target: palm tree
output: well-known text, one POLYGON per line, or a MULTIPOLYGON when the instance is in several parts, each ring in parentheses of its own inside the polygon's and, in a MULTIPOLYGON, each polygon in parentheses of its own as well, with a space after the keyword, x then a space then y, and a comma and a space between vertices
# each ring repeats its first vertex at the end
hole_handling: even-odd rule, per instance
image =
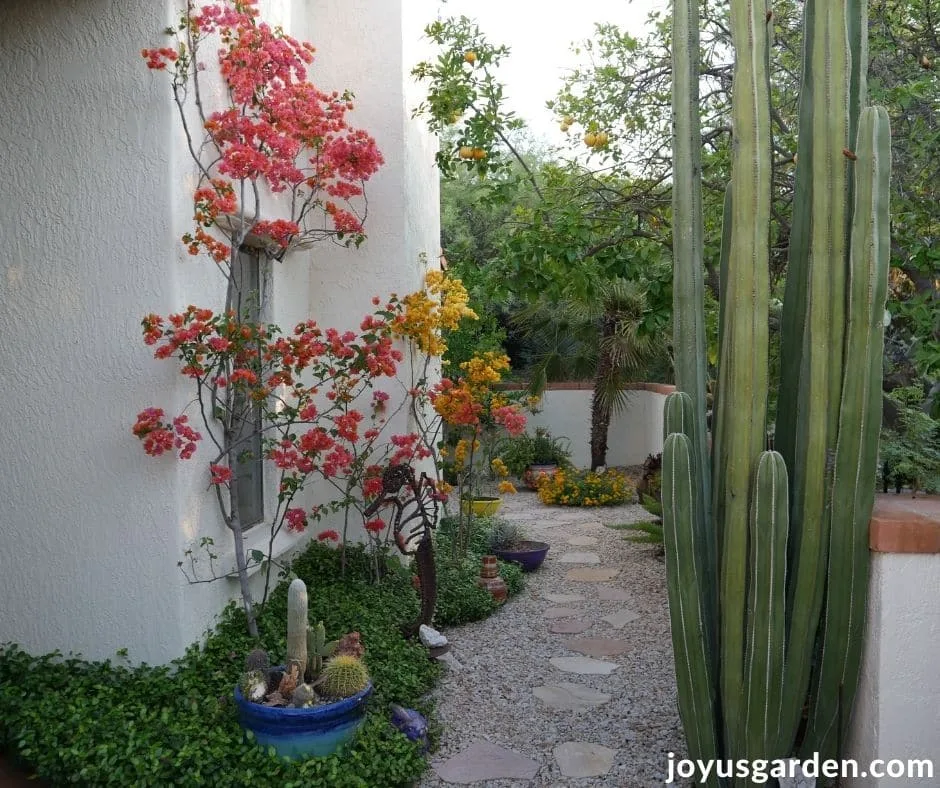
POLYGON ((591 379, 593 383, 590 441, 592 471, 606 465, 609 427, 613 416, 623 410, 629 399, 623 385, 640 379, 654 360, 666 350, 659 338, 642 331, 643 321, 648 309, 645 290, 637 283, 620 278, 604 281, 599 296, 593 299, 571 299, 556 303, 541 301, 521 308, 513 314, 512 323, 529 346, 530 388, 534 394, 541 394, 549 381, 591 379))

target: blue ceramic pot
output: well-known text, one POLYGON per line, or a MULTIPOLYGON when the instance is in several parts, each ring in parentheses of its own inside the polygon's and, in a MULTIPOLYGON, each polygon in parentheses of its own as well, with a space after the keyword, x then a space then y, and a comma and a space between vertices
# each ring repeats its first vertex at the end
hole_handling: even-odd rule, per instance
POLYGON ((531 572, 537 570, 545 560, 549 547, 548 543, 533 541, 524 541, 509 550, 493 550, 494 554, 502 561, 519 563, 523 572, 531 572))
POLYGON ((366 701, 374 690, 371 681, 364 690, 351 697, 334 703, 306 708, 269 707, 246 700, 237 685, 234 694, 239 720, 242 727, 252 732, 256 741, 265 748, 273 745, 278 756, 290 759, 327 756, 333 753, 354 736, 364 721, 366 701))

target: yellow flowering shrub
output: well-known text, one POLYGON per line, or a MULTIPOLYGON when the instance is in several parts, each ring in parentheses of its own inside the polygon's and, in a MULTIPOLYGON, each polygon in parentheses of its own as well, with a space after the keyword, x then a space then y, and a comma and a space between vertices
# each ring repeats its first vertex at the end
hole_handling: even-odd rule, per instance
POLYGON ((550 505, 583 506, 599 506, 623 504, 632 501, 635 495, 635 488, 623 473, 613 470, 600 473, 589 471, 560 470, 552 475, 541 475, 538 484, 538 495, 541 502, 550 505))
POLYGON ((441 270, 431 270, 425 275, 424 289, 409 294, 400 299, 404 310, 394 319, 393 334, 411 339, 421 351, 433 356, 442 356, 446 351, 447 347, 442 335, 443 331, 456 329, 463 317, 478 319, 476 313, 468 307, 469 296, 462 282, 458 279, 447 277, 441 270))

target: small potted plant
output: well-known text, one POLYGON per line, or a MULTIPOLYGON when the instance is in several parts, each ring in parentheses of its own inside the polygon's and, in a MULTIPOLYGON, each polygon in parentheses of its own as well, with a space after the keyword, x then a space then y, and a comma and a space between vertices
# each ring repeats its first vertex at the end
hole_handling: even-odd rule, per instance
POLYGON ((295 579, 288 589, 288 624, 286 661, 284 665, 270 666, 267 653, 262 649, 254 649, 246 659, 246 669, 234 691, 234 695, 240 723, 261 746, 274 748, 277 755, 286 758, 322 757, 332 754, 355 735, 364 720, 365 705, 373 689, 366 666, 362 660, 364 650, 357 632, 350 633, 335 641, 327 642, 323 622, 311 627, 307 619, 307 591, 303 580, 295 579))
POLYGON ((538 427, 534 435, 526 433, 505 439, 500 447, 499 455, 511 474, 523 480, 530 489, 536 490, 539 478, 544 475, 551 476, 559 469, 570 465, 570 442, 565 437, 553 437, 545 427, 538 427))
POLYGON ((518 563, 524 572, 531 572, 537 570, 545 560, 549 547, 547 543, 528 539, 525 530, 520 524, 501 519, 494 522, 489 538, 489 544, 490 552, 501 560, 518 563))

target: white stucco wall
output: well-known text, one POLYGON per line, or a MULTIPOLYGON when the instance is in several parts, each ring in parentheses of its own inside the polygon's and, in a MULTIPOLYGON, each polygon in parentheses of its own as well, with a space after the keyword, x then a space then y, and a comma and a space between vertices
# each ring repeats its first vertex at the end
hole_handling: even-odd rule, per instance
POLYGON ((937 665, 940 643, 940 555, 901 554, 873 552, 872 557, 868 629, 862 672, 847 755, 865 768, 873 759, 894 760, 934 759, 933 779, 860 777, 845 781, 849 788, 919 788, 940 784, 940 676, 937 665))
MULTIPOLYGON (((607 462, 609 466, 635 465, 643 463, 649 454, 656 454, 662 451, 663 410, 666 394, 643 390, 631 390, 626 408, 613 417, 609 430, 607 462)), ((570 440, 573 464, 580 468, 590 467, 590 458, 591 388, 577 389, 549 389, 543 394, 540 412, 529 416, 528 424, 530 432, 537 427, 547 427, 553 436, 564 436, 570 440)))
MULTIPOLYGON (((161 31, 177 17, 176 2, 164 1, 51 0, 42 3, 6 2, 0 31, 0 150, 3 154, 4 188, 0 224, 4 253, 0 275, 0 502, 0 642, 14 642, 35 653, 59 649, 102 659, 127 646, 133 661, 165 662, 199 637, 236 586, 230 581, 190 587, 176 567, 191 539, 205 533, 226 544, 212 495, 206 492, 205 456, 187 462, 146 456, 129 430, 139 409, 156 404, 175 415, 193 396, 172 362, 157 362, 140 338, 140 319, 151 311, 166 315, 190 303, 221 307, 219 277, 207 262, 188 257, 178 239, 191 226, 190 169, 164 75, 146 70, 139 49, 159 43, 161 31)), ((416 257, 423 250, 435 262, 438 249, 438 202, 431 144, 412 120, 404 86, 426 21, 434 15, 430 2, 337 3, 332 0, 270 0, 266 9, 294 35, 318 45, 313 79, 326 89, 351 88, 358 96, 351 122, 373 132, 388 164, 369 186, 368 240, 359 251, 319 248, 275 267, 270 318, 284 326, 312 314, 323 324, 352 328, 369 309, 372 294, 413 289, 421 279, 416 257)))

